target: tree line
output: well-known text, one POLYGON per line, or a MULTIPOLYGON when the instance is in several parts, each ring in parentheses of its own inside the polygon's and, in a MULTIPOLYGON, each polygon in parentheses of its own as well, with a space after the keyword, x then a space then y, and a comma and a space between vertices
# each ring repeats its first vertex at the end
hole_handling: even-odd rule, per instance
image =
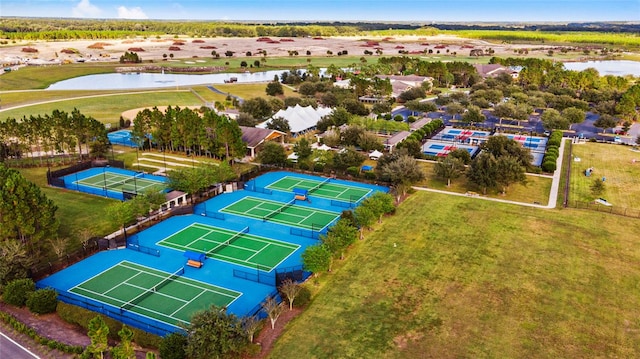
POLYGON ((170 106, 163 112, 156 107, 140 111, 136 116, 133 122, 132 137, 142 148, 154 148, 161 151, 169 150, 176 152, 194 153, 199 155, 230 160, 243 157, 246 151, 246 145, 242 140, 242 132, 237 122, 229 119, 228 117, 219 115, 212 110, 204 107, 197 110, 170 106))
POLYGON ((78 161, 88 154, 94 157, 101 157, 105 156, 110 146, 105 126, 94 118, 86 116, 75 108, 71 113, 55 110, 50 114, 25 117, 21 119, 7 118, 4 122, 0 122, 0 162, 10 158, 19 159, 26 156, 43 165, 48 157, 64 154, 72 157, 77 156, 78 161))

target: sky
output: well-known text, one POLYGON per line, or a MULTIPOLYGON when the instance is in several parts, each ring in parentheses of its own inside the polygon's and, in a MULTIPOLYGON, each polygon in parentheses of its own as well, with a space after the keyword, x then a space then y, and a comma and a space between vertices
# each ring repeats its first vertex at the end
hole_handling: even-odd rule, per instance
POLYGON ((321 1, 303 0, 81 0, 0 0, 0 17, 11 16, 41 17, 135 19, 198 20, 235 20, 352 21, 380 21, 461 22, 499 21, 503 22, 538 21, 578 22, 583 21, 640 21, 640 0, 415 0, 405 1, 383 0, 325 0, 321 1))

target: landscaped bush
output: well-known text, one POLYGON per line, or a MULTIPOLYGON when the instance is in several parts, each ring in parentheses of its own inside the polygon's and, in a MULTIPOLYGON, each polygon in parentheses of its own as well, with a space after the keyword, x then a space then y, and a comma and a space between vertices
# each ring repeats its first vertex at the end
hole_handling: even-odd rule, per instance
POLYGON ((296 297, 295 298, 293 304, 294 307, 299 308, 305 307, 311 300, 311 293, 309 289, 305 286, 303 285, 301 286, 300 287, 300 291, 296 297))
POLYGON ((7 313, 0 311, 0 320, 8 325, 20 333, 28 336, 38 343, 63 352, 73 354, 79 354, 84 351, 84 347, 80 346, 73 346, 40 336, 35 330, 18 320, 18 319, 7 313))
POLYGON ((27 306, 32 313, 39 314, 46 314, 51 313, 56 311, 57 303, 57 292, 53 289, 48 288, 44 289, 40 289, 30 293, 28 296, 26 303, 27 306))
MULTIPOLYGON (((57 308, 58 315, 64 320, 69 323, 77 325, 87 330, 89 321, 96 316, 95 312, 90 311, 86 309, 61 302, 59 302, 57 308)), ((134 333, 134 341, 139 345, 146 348, 158 348, 161 342, 162 338, 156 335, 132 327, 131 329, 134 333)), ((109 328, 109 334, 112 339, 119 340, 117 333, 122 327, 123 323, 118 322, 114 319, 107 317, 103 317, 104 321, 109 328)))
POLYGON ((367 172, 363 172, 364 176, 365 179, 370 180, 375 180, 376 178, 376 174, 374 172, 370 171, 365 171, 367 172))
POLYGON ((314 165, 314 171, 317 172, 323 172, 324 170, 325 164, 323 163, 316 162, 314 165))
POLYGON ((554 172, 556 169, 556 161, 554 160, 550 160, 543 162, 541 168, 542 166, 542 170, 546 172, 554 172))
POLYGON ((35 284, 32 279, 27 278, 25 279, 17 279, 10 282, 4 287, 3 298, 5 303, 20 307, 24 306, 28 298, 29 294, 35 291, 35 284))
POLYGON ((360 171, 360 168, 358 167, 354 166, 352 167, 348 167, 347 169, 347 173, 352 176, 357 177, 360 171))
POLYGON ((298 164, 298 168, 301 170, 305 170, 305 171, 310 169, 310 165, 307 163, 305 162, 301 162, 298 164))

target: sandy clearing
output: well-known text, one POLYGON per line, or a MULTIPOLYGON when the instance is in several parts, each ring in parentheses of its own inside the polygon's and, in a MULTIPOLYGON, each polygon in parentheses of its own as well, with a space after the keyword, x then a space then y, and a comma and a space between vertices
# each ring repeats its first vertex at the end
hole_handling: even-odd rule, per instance
MULTIPOLYGON (((213 49, 224 57, 224 53, 229 50, 234 52, 236 57, 246 57, 247 52, 251 52, 253 58, 258 58, 255 54, 262 50, 267 50, 267 57, 288 56, 288 51, 295 50, 303 57, 309 50, 312 56, 325 55, 330 51, 335 53, 346 50, 349 55, 363 55, 365 50, 375 51, 374 47, 380 47, 385 55, 397 55, 400 47, 409 52, 417 52, 432 49, 436 52, 435 45, 446 45, 442 52, 447 50, 467 56, 471 46, 485 49, 492 48, 497 54, 512 54, 514 50, 525 45, 495 44, 484 41, 461 38, 449 35, 437 35, 435 36, 399 36, 391 38, 373 37, 331 37, 319 39, 309 38, 294 38, 290 41, 282 41, 283 38, 272 37, 272 43, 257 41, 257 38, 210 38, 198 39, 182 37, 178 39, 169 38, 157 39, 113 40, 84 40, 47 42, 43 41, 31 42, 22 42, 9 46, 0 47, 4 59, 27 58, 45 60, 67 60, 74 61, 81 57, 91 61, 115 61, 126 51, 139 47, 145 51, 135 51, 145 60, 162 61, 164 55, 185 60, 210 57, 213 49), (39 51, 33 54, 22 52, 23 47, 33 47, 39 51), (104 43, 103 49, 93 49, 89 47, 98 43, 104 43), (78 52, 73 54, 62 53, 66 49, 72 49, 78 52), (367 41, 377 41, 377 45, 367 45, 367 41), (180 48, 175 52, 168 49, 173 46, 180 48)), ((527 45, 528 49, 536 46, 527 45)))

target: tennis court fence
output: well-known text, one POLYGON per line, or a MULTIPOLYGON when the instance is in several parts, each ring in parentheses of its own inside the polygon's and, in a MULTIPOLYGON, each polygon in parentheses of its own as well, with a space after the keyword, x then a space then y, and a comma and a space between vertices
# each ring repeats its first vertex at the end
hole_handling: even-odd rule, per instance
POLYGON ((139 239, 138 241, 137 235, 134 235, 127 238, 127 248, 143 253, 151 255, 158 257, 160 257, 160 251, 157 249, 145 246, 139 244, 139 239))
POLYGON ((585 209, 594 211, 635 218, 640 218, 640 209, 636 208, 630 208, 618 206, 608 206, 593 202, 586 202, 574 200, 568 200, 567 203, 567 207, 579 209, 585 209))

